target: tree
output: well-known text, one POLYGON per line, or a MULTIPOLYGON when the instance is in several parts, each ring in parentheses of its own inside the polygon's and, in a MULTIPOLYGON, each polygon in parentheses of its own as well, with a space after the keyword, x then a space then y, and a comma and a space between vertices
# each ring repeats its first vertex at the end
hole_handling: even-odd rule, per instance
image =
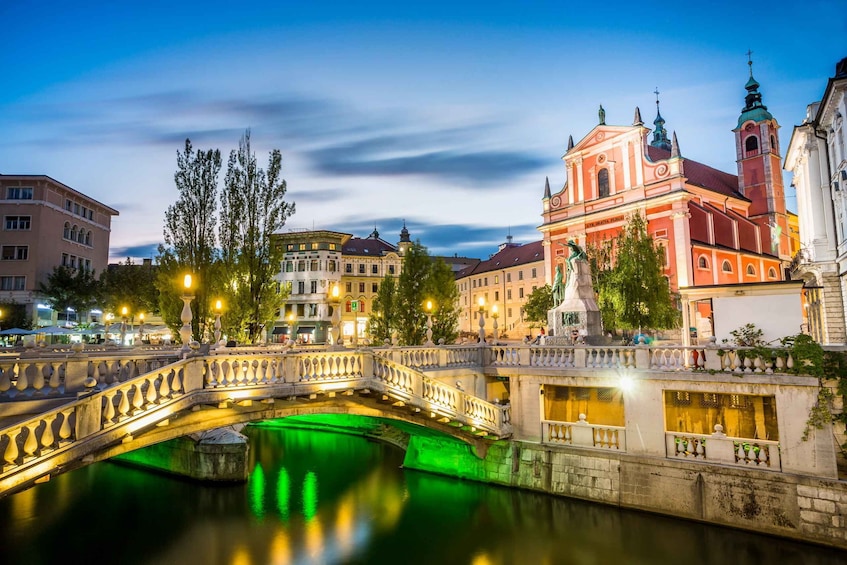
POLYGON ((285 180, 281 178, 282 160, 280 150, 270 151, 267 171, 258 167, 256 156, 251 147, 249 128, 240 140, 238 150, 233 150, 230 154, 221 201, 221 221, 219 236, 222 252, 222 271, 226 277, 224 288, 227 296, 227 314, 225 321, 229 333, 241 336, 250 342, 255 342, 264 328, 284 302, 285 296, 275 280, 285 251, 274 242, 272 235, 284 226, 286 219, 294 213, 295 205, 284 200, 287 189, 285 180))
POLYGON ((419 345, 424 342, 426 329, 426 316, 424 309, 426 279, 430 272, 431 262, 426 248, 417 241, 409 247, 404 256, 402 270, 398 280, 397 295, 395 301, 396 314, 393 316, 397 323, 397 329, 400 345, 419 345))
POLYGON ((546 326, 548 322, 547 312, 554 307, 552 288, 548 283, 544 286, 537 288, 529 294, 523 307, 524 319, 529 322, 529 328, 541 327, 546 326))
POLYGON ((159 293, 156 287, 156 275, 152 265, 136 265, 129 257, 125 262, 110 266, 101 274, 100 281, 102 285, 102 306, 108 310, 119 312, 122 307, 126 306, 134 319, 138 314, 148 312, 159 313, 159 293))
POLYGON ((445 343, 454 343, 458 335, 459 304, 458 306, 459 291, 455 281, 455 277, 452 270, 442 259, 439 258, 430 264, 430 271, 425 283, 425 300, 430 299, 434 302, 434 311, 432 315, 433 324, 432 329, 433 334, 432 339, 437 344, 442 338, 445 343))
POLYGON ((64 312, 71 308, 82 316, 101 302, 101 284, 95 276, 93 271, 84 269, 74 269, 64 266, 58 266, 48 275, 46 283, 39 283, 39 292, 43 295, 46 302, 55 311, 64 312))
POLYGON ((442 259, 432 261, 426 248, 417 241, 404 254, 402 271, 396 282, 389 275, 384 279, 375 298, 368 324, 370 334, 375 341, 382 342, 396 331, 401 345, 419 345, 425 343, 427 323, 426 301, 433 301, 432 321, 433 341, 437 343, 441 339, 448 343, 456 341, 459 314, 458 297, 459 293, 452 270, 442 259))
POLYGON ((670 292, 669 281, 663 274, 665 251, 653 241, 647 232, 647 222, 639 212, 628 217, 628 223, 613 242, 606 242, 593 250, 596 255, 591 261, 593 281, 599 296, 598 301, 605 327, 627 329, 665 329, 679 326, 681 315, 670 292))
POLYGON ((0 301, 0 329, 18 328, 23 329, 30 329, 32 325, 32 321, 26 312, 26 305, 9 301, 0 301))
POLYGON ((377 294, 374 299, 368 321, 368 330, 372 340, 377 344, 382 344, 387 339, 391 339, 393 332, 396 328, 395 316, 396 310, 395 306, 396 292, 397 287, 394 276, 386 274, 379 286, 377 294))
POLYGON ((171 328, 182 327, 180 322, 182 285, 177 283, 186 272, 192 274, 196 283, 192 290, 194 294, 192 332, 197 339, 201 336, 203 327, 212 317, 210 296, 215 292, 214 264, 216 257, 215 233, 218 185, 218 176, 221 166, 221 155, 219 150, 195 151, 189 139, 186 139, 184 152, 177 151, 177 169, 174 176, 175 184, 179 195, 176 202, 167 209, 164 230, 165 245, 160 245, 157 260, 159 267, 156 282, 160 297, 159 303, 162 317, 171 328))

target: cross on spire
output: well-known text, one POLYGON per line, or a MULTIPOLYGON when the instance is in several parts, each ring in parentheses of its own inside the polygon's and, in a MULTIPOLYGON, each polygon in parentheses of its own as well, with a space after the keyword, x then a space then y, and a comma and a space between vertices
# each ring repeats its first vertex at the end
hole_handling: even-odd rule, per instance
POLYGON ((659 94, 658 87, 656 87, 656 88, 653 92, 656 96, 656 101, 657 107, 659 104, 659 94))
POLYGON ((752 57, 753 51, 749 49, 748 50, 746 54, 748 58, 748 64, 750 72, 750 76, 752 77, 752 65, 753 65, 752 61, 752 57))

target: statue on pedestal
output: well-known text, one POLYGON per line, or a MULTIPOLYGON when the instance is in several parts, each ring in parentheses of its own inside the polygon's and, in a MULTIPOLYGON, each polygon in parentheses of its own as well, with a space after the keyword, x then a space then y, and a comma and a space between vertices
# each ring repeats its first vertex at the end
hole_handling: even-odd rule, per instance
POLYGON ((553 303, 553 309, 563 302, 565 285, 563 279, 562 266, 557 264, 554 283, 552 287, 553 303))

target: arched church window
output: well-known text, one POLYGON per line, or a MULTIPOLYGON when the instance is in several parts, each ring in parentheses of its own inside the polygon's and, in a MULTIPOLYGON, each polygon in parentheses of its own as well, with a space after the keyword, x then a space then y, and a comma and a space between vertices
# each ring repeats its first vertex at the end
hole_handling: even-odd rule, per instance
POLYGON ((770 267, 768 271, 768 277, 771 279, 776 279, 777 277, 777 275, 775 269, 772 267, 770 267))
POLYGON ((752 135, 746 138, 745 145, 745 153, 749 153, 753 152, 754 153, 758 151, 758 140, 756 136, 752 135))
POLYGON ((776 139, 774 135, 771 135, 770 138, 771 152, 776 153, 778 153, 778 149, 776 143, 776 139))
POLYGON ((722 271, 725 273, 731 273, 733 272, 731 263, 727 260, 722 261, 722 271))
POLYGON ((746 269, 746 274, 749 276, 754 276, 757 274, 753 265, 748 265, 746 269))
POLYGON ((706 256, 701 255, 698 259, 698 268, 701 269, 708 269, 709 265, 708 260, 706 256))
POLYGON ((607 169, 601 169, 598 173, 598 192, 599 198, 609 197, 609 174, 607 169))

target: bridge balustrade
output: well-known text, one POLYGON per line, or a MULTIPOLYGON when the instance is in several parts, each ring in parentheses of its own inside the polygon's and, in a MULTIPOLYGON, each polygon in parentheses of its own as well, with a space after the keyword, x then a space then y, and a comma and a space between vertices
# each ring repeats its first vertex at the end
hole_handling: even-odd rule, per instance
MULTIPOLYGON (((134 376, 132 372, 143 366, 137 356, 128 357, 105 373, 115 377, 103 382, 99 380, 77 399, 0 430, 0 450, 4 464, 0 472, 0 495, 14 486, 31 482, 83 457, 121 441, 131 441, 134 433, 168 421, 176 412, 190 410, 195 404, 209 401, 195 400, 194 392, 244 390, 248 395, 239 398, 289 397, 298 393, 294 386, 308 384, 301 394, 313 394, 314 386, 348 381, 358 387, 367 386, 410 406, 439 418, 439 422, 466 426, 470 433, 503 437, 511 433, 509 407, 489 403, 447 384, 429 378, 419 371, 374 355, 368 351, 310 352, 301 353, 255 354, 222 354, 192 357, 134 376)), ((26 361, 43 374, 52 360, 26 361)), ((85 360, 87 369, 96 360, 85 360)), ((70 359, 56 363, 71 363, 70 359)))

